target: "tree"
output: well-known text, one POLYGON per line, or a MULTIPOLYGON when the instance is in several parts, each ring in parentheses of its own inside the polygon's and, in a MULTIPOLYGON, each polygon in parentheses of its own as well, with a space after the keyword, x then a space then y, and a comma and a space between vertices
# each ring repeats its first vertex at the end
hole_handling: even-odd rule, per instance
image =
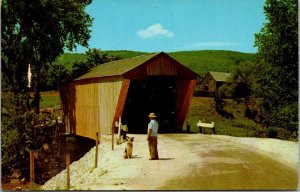
POLYGON ((2 16, 1 21, 1 39, 2 47, 1 58, 2 76, 4 76, 6 92, 13 92, 13 95, 3 100, 2 108, 7 111, 4 122, 2 120, 2 168, 6 170, 28 166, 28 150, 39 148, 36 135, 40 135, 36 125, 40 124, 39 119, 39 109, 41 74, 59 55, 63 53, 65 49, 72 50, 79 44, 84 46, 88 46, 87 42, 90 37, 90 28, 92 20, 89 15, 85 13, 84 9, 92 0, 70 0, 66 2, 58 0, 34 0, 30 1, 24 0, 3 0, 1 3, 1 12, 2 16), (33 76, 33 88, 35 92, 34 100, 35 110, 34 114, 29 107, 27 94, 27 70, 29 62, 31 64, 33 76))
POLYGON ((52 64, 46 68, 48 69, 44 69, 40 72, 43 74, 41 80, 42 89, 40 90, 57 90, 58 87, 60 83, 64 81, 70 77, 70 73, 65 67, 63 64, 52 64))
POLYGON ((35 0, 31 1, 23 0, 16 1, 12 0, 3 0, 1 5, 2 21, 1 41, 2 45, 2 69, 12 87, 14 94, 22 93, 26 91, 26 73, 29 62, 32 68, 35 95, 34 100, 36 113, 39 113, 40 88, 41 70, 44 66, 53 61, 57 57, 64 52, 64 49, 73 50, 79 44, 87 47, 90 36, 90 28, 92 20, 88 14, 84 12, 85 7, 91 3, 91 0, 71 0, 66 2, 58 0, 35 0))
POLYGON ((24 98, 23 99, 24 95, 19 94, 14 97, 7 95, 5 101, 2 106, 2 109, 8 112, 6 115, 2 116, 5 120, 1 122, 2 128, 2 144, 1 148, 2 156, 2 171, 7 172, 14 169, 19 169, 27 165, 28 165, 29 155, 29 149, 34 149, 36 144, 34 141, 35 139, 35 128, 32 121, 37 121, 37 115, 27 109, 27 105, 24 98))
POLYGON ((254 63, 250 61, 246 61, 241 63, 234 69, 230 78, 230 82, 231 82, 230 86, 231 94, 232 98, 238 102, 242 102, 245 104, 246 108, 245 115, 252 118, 256 121, 258 121, 259 117, 257 116, 259 115, 257 107, 257 98, 253 97, 253 91, 254 79, 255 65, 254 63))
POLYGON ((261 109, 263 120, 262 118, 263 123, 269 126, 274 126, 283 127, 293 131, 298 130, 298 20, 297 11, 298 9, 297 0, 267 0, 264 8, 266 16, 269 22, 265 24, 259 33, 255 35, 255 44, 258 48, 257 59, 257 65, 255 68, 255 81, 254 92, 256 97, 261 98, 261 109))

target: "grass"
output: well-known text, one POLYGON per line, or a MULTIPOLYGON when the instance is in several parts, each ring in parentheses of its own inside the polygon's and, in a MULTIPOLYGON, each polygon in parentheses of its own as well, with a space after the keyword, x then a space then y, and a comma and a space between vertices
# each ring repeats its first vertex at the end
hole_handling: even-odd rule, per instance
MULTIPOLYGON (((86 61, 87 59, 87 55, 84 53, 66 53, 58 57, 54 63, 64 65, 68 71, 71 71, 72 69, 73 64, 76 62, 86 61)), ((110 56, 118 56, 124 59, 146 54, 149 54, 145 52, 131 51, 123 50, 119 50, 117 51, 103 51, 103 54, 107 53, 109 57, 110 56)))
MULTIPOLYGON (((199 51, 187 51, 173 52, 167 53, 171 56, 197 73, 202 76, 208 72, 208 71, 229 72, 233 70, 235 66, 244 61, 253 61, 255 58, 255 54, 230 51, 218 50, 203 50, 199 51)), ((72 65, 76 62, 84 61, 88 58, 85 54, 81 53, 65 53, 56 59, 55 63, 59 64, 63 64, 70 72, 72 68, 72 65)), ((117 51, 103 51, 103 53, 107 53, 110 56, 118 56, 122 58, 129 58, 150 53, 145 52, 131 51, 123 50, 119 50, 117 51)))
POLYGON ((60 98, 57 96, 43 96, 41 100, 41 101, 40 105, 41 109, 55 106, 60 104, 60 98))
POLYGON ((87 58, 86 54, 82 53, 66 53, 64 54, 59 57, 58 57, 54 63, 57 64, 61 64, 65 66, 68 71, 71 71, 72 69, 73 64, 76 62, 86 61, 87 59, 87 58))
POLYGON ((255 58, 255 54, 230 51, 218 50, 204 50, 200 51, 187 51, 173 52, 169 53, 170 55, 171 56, 180 62, 193 70, 197 73, 201 75, 205 75, 208 71, 227 72, 232 72, 235 66, 242 62, 247 61, 253 61, 255 58))
POLYGON ((103 51, 103 52, 108 54, 108 56, 118 56, 124 59, 127 58, 135 57, 138 56, 146 54, 150 54, 146 52, 131 51, 123 50, 117 50, 115 51, 103 51))
POLYGON ((55 106, 60 104, 60 100, 59 93, 55 91, 50 91, 48 92, 42 92, 41 94, 41 98, 40 107, 41 109, 55 106))
MULTIPOLYGON (((233 113, 234 119, 227 119, 218 114, 215 110, 214 105, 214 98, 204 97, 193 97, 189 108, 186 120, 190 124, 190 128, 192 132, 198 133, 199 130, 196 124, 200 120, 203 122, 208 123, 215 122, 217 134, 223 135, 227 135, 241 137, 251 137, 255 136, 255 130, 259 129, 262 127, 250 119, 246 118, 244 115, 245 106, 242 104, 238 104, 230 99, 226 99, 225 109, 229 112, 233 113)), ((213 131, 209 129, 205 129, 205 132, 210 133, 213 131)))

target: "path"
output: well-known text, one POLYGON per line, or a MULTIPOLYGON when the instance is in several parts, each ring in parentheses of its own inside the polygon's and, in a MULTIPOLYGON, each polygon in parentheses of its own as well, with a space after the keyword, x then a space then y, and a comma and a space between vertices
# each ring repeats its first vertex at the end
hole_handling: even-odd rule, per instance
MULTIPOLYGON (((245 146, 213 138, 198 134, 167 134, 159 136, 159 150, 160 160, 156 161, 149 161, 148 150, 145 135, 135 135, 134 152, 135 158, 133 159, 120 161, 121 165, 117 166, 99 179, 99 183, 90 184, 86 186, 90 189, 111 189, 144 190, 160 189, 179 190, 279 190, 283 190, 296 189, 298 184, 298 172, 262 154, 257 153, 254 149, 249 149, 245 146)), ((116 153, 121 157, 122 149, 116 149, 116 153)))

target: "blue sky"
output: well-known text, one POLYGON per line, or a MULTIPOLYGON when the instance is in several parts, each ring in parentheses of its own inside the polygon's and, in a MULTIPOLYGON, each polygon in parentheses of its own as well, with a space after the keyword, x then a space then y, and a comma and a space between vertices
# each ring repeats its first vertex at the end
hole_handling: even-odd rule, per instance
MULTIPOLYGON (((229 50, 252 53, 258 51, 254 46, 254 34, 259 32, 265 22, 266 22, 263 7, 265 0, 94 0, 93 3, 86 8, 87 13, 94 18, 91 36, 89 43, 90 48, 95 48, 103 50, 129 50, 151 52, 159 52, 161 51, 170 52, 186 50, 229 50)), ((76 52, 84 52, 88 49, 82 47, 78 47, 76 52)))

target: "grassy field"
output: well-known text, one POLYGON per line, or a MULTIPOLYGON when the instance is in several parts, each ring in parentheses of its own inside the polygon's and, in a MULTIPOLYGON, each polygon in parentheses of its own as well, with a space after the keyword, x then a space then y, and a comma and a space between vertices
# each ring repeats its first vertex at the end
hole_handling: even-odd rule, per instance
MULTIPOLYGON (((190 68, 202 76, 209 71, 230 72, 234 69, 235 66, 244 61, 253 61, 255 58, 255 54, 237 52, 220 50, 203 50, 199 51, 184 51, 167 53, 171 56, 186 66, 190 68)), ((68 70, 70 71, 74 62, 86 61, 87 57, 85 54, 72 53, 66 53, 58 58, 55 62, 61 64, 65 65, 68 70)), ((122 58, 128 58, 151 53, 132 51, 121 50, 117 51, 103 51, 103 53, 107 53, 110 56, 118 56, 122 58)))
MULTIPOLYGON (((87 55, 83 53, 65 53, 56 59, 55 64, 63 64, 66 68, 67 70, 71 71, 72 67, 72 65, 76 62, 86 61, 87 59, 87 55)), ((119 50, 117 51, 103 51, 103 54, 108 54, 108 56, 118 56, 124 59, 125 58, 129 58, 141 55, 147 54, 149 54, 144 52, 130 51, 123 50, 119 50)))
POLYGON ((209 71, 228 72, 232 72, 235 66, 242 62, 247 61, 252 61, 255 59, 255 55, 253 54, 237 52, 230 51, 216 50, 205 50, 201 51, 189 51, 173 52, 169 53, 170 55, 171 56, 180 62, 193 70, 197 73, 201 75, 205 74, 209 71))
MULTIPOLYGON (((189 108, 187 118, 186 117, 185 127, 187 122, 189 123, 191 128, 191 132, 198 133, 199 130, 196 124, 200 120, 203 122, 208 123, 215 122, 217 134, 224 135, 228 135, 242 137, 248 137, 255 136, 255 130, 261 129, 261 126, 250 119, 246 118, 244 114, 245 108, 244 104, 238 104, 234 101, 230 99, 225 99, 225 110, 233 114, 234 118, 232 119, 227 119, 223 117, 217 113, 214 107, 214 98, 206 97, 193 97, 189 108)), ((205 129, 205 132, 212 133, 212 129, 205 129)))
POLYGON ((42 92, 41 95, 41 100, 40 105, 41 109, 51 107, 58 105, 60 105, 60 101, 59 92, 55 91, 50 91, 46 92, 42 92))
POLYGON ((57 58, 55 62, 53 63, 57 64, 61 64, 65 66, 68 71, 71 71, 73 64, 76 62, 86 61, 87 59, 87 58, 86 54, 80 53, 66 53, 57 58))

